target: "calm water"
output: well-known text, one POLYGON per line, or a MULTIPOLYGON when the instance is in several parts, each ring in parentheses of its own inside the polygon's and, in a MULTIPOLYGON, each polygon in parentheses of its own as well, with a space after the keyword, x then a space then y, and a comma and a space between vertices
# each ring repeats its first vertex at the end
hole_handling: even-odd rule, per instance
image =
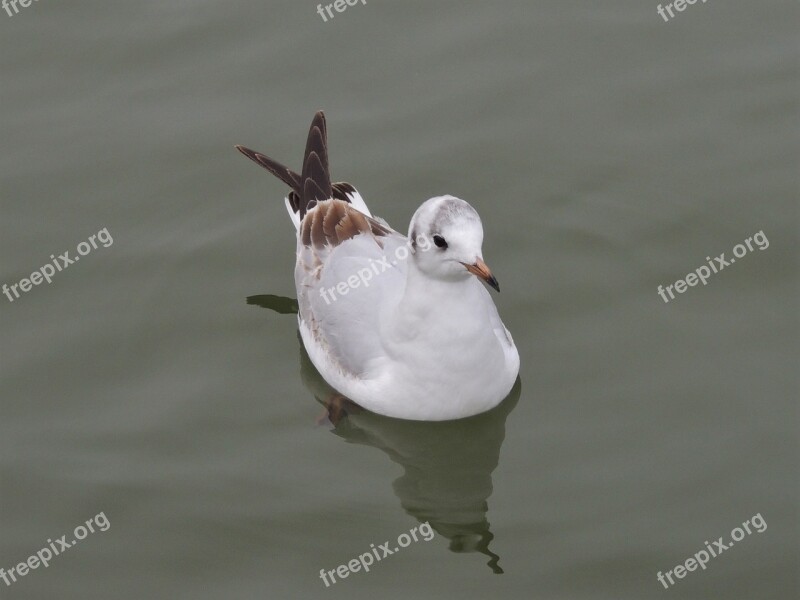
POLYGON ((598 599, 688 598, 785 599, 798 594, 797 279, 798 113, 797 4, 787 1, 714 0, 689 6, 667 24, 656 14, 656 2, 545 0, 398 2, 368 0, 323 23, 313 2, 39 1, 10 18, 0 11, 0 202, 0 283, 13 284, 106 227, 112 240, 13 302, 0 295, 2 401, 0 405, 0 567, 7 570, 102 511, 111 524, 8 587, 0 580, 0 597, 11 599, 497 598, 598 599), (298 166, 310 116, 321 107, 327 110, 334 177, 356 183, 375 212, 403 231, 416 207, 429 196, 450 192, 469 200, 482 215, 486 232, 484 254, 504 289, 495 299, 522 355, 521 383, 497 411, 460 423, 410 424, 352 411, 320 425, 320 402, 328 392, 300 351, 293 317, 247 303, 249 295, 293 296, 293 238, 281 201, 284 188, 232 150, 240 142, 298 166), (759 512, 768 525, 665 591, 657 578, 759 512), (437 533, 326 589, 318 575, 401 535, 427 520, 437 533), (666 304, 656 292, 762 230, 769 243, 666 304))

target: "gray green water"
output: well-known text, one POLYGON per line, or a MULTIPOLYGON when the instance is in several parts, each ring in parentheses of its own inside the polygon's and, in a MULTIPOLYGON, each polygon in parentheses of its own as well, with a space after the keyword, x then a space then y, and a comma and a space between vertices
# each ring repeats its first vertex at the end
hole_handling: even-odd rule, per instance
POLYGON ((797 4, 787 1, 708 0, 663 23, 653 2, 546 0, 399 2, 368 0, 323 23, 313 2, 38 1, 11 18, 0 12, 0 283, 11 285, 106 227, 113 240, 12 302, 0 295, 0 567, 7 570, 101 511, 112 524, 9 586, 0 581, 2 599, 297 598, 788 599, 798 593, 797 282, 798 113, 797 4), (503 286, 495 301, 522 354, 521 384, 499 410, 467 422, 414 425, 359 413, 319 426, 321 383, 303 364, 293 318, 247 303, 252 295, 293 296, 293 238, 281 201, 283 187, 232 150, 243 143, 297 166, 310 116, 321 107, 327 112, 334 177, 354 182, 375 212, 402 230, 421 201, 444 192, 464 197, 480 211, 486 231, 484 255, 503 286), (437 533, 326 589, 318 575, 416 527, 428 519, 437 533), (770 242, 666 305, 656 292, 761 230, 770 242), (759 512, 768 524, 665 591, 657 578, 759 512))

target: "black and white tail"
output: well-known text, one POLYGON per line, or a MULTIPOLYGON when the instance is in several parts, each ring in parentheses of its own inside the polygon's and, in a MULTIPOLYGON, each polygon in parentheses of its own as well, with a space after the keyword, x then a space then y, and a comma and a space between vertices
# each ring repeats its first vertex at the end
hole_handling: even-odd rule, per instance
POLYGON ((361 196, 353 186, 345 182, 331 183, 327 145, 327 133, 325 117, 323 111, 317 111, 310 127, 303 159, 302 174, 298 174, 282 164, 267 156, 240 145, 236 146, 237 150, 267 170, 291 188, 285 200, 287 209, 297 229, 305 216, 317 203, 334 198, 350 203, 355 208, 367 216, 371 214, 361 196))

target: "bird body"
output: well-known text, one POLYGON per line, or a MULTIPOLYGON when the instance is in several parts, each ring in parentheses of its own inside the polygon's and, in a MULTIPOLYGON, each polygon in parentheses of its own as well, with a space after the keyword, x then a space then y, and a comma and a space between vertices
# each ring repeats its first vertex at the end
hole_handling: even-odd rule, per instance
POLYGON ((348 183, 330 183, 325 117, 319 111, 311 125, 301 175, 266 156, 243 147, 237 149, 291 186, 285 203, 297 231, 297 259, 294 273, 298 297, 298 324, 303 343, 314 366, 332 387, 367 410, 398 418, 435 421, 461 418, 483 412, 499 404, 510 393, 519 371, 519 355, 510 334, 503 324, 490 295, 478 278, 499 290, 497 282, 481 256, 483 232, 479 214, 466 202, 450 195, 432 198, 424 203, 413 216, 407 237, 372 215, 360 194, 348 183))

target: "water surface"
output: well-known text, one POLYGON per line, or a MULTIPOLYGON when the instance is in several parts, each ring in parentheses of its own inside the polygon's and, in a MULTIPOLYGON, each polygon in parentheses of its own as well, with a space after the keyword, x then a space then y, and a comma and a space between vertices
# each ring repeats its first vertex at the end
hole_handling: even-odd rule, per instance
POLYGON ((790 598, 798 592, 797 574, 797 6, 787 1, 709 0, 664 23, 651 2, 393 2, 369 0, 323 23, 313 2, 39 1, 9 19, 0 12, 0 203, 0 281, 11 285, 105 227, 114 239, 12 303, 0 296, 2 343, 0 426, 0 567, 8 569, 103 510, 112 525, 1 592, 1 598, 547 598, 790 598), (292 229, 282 205, 283 187, 232 150, 238 142, 268 153, 297 168, 311 115, 327 111, 333 176, 355 183, 376 213, 403 231, 417 206, 430 196, 451 192, 473 203, 485 222, 484 256, 503 286, 495 301, 523 357, 519 388, 498 411, 464 423, 414 426, 355 412, 319 425, 323 389, 303 365, 293 317, 246 303, 250 295, 294 297, 292 229), (666 592, 656 578, 758 512, 769 523, 766 532, 750 536, 666 592), (438 533, 327 589, 318 575, 406 532, 428 519, 438 533), (656 292, 761 230, 770 242, 666 305, 656 292))

